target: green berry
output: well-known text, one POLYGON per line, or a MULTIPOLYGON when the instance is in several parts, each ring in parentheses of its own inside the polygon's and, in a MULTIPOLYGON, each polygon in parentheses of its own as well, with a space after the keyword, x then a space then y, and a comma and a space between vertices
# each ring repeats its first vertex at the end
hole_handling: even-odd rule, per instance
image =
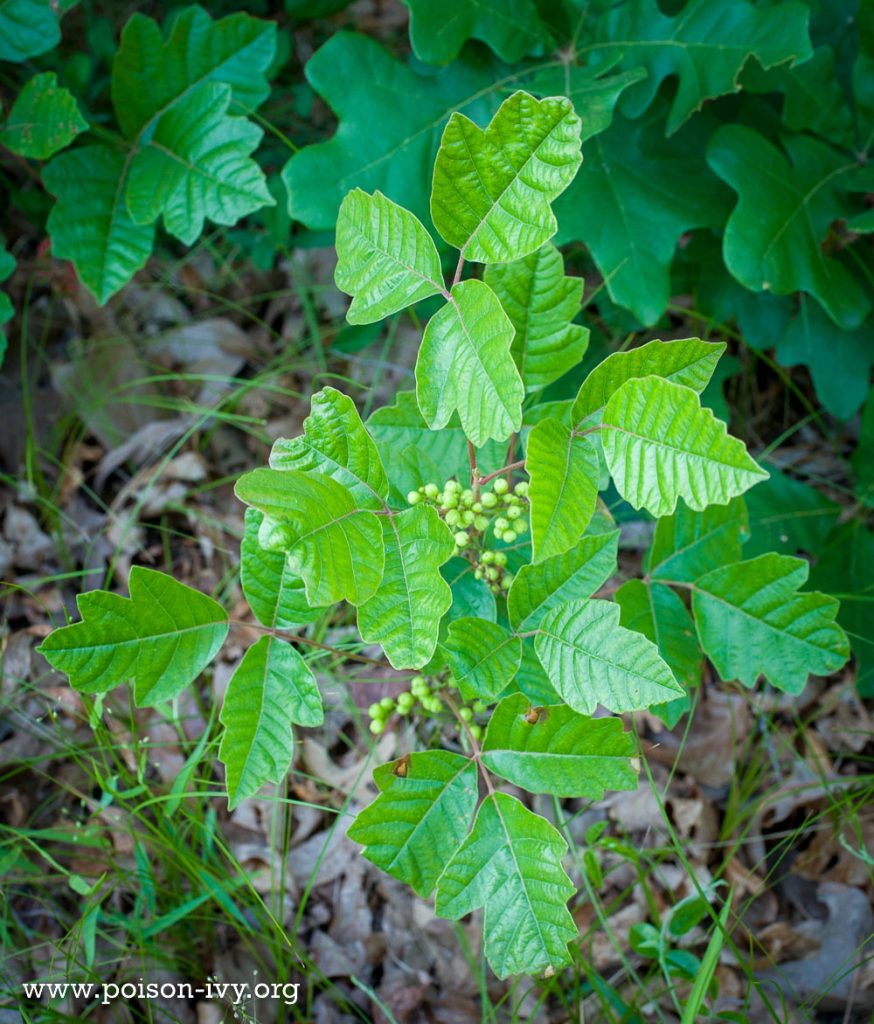
POLYGON ((399 706, 397 709, 397 714, 404 717, 408 716, 412 711, 412 706, 399 706))
POLYGON ((379 703, 375 702, 370 705, 368 709, 368 716, 372 719, 378 719, 382 717, 382 709, 379 703))
POLYGON ((522 514, 522 510, 517 504, 507 509, 506 514, 507 518, 511 520, 515 520, 519 518, 522 514))
POLYGON ((469 543, 469 535, 464 531, 460 531, 454 535, 455 544, 460 548, 465 548, 469 543))
POLYGON ((508 590, 512 584, 514 578, 512 574, 506 573, 501 580, 500 587, 505 590, 508 590))
POLYGON ((500 575, 500 570, 492 565, 485 570, 485 574, 486 578, 490 581, 497 581, 500 575))
POLYGON ((393 710, 395 705, 394 699, 387 696, 382 698, 379 702, 381 707, 386 710, 393 710))
POLYGON ((474 571, 474 576, 476 580, 482 580, 483 576, 483 570, 479 568, 474 571))
POLYGON ((482 727, 475 723, 472 723, 469 728, 470 733, 473 738, 478 741, 482 738, 483 732, 482 727))
POLYGON ((503 532, 503 536, 502 538, 505 543, 509 544, 513 543, 517 539, 517 535, 515 531, 508 529, 503 532))
POLYGON ((425 484, 424 490, 425 496, 432 500, 436 498, 439 492, 439 491, 436 485, 432 483, 425 484))
POLYGON ((502 552, 494 552, 494 561, 497 565, 502 567, 506 566, 508 559, 506 553, 502 552))
POLYGON ((473 524, 476 530, 483 533, 488 527, 489 521, 487 517, 480 515, 475 515, 473 518, 473 524))
POLYGON ((498 495, 504 495, 508 490, 509 486, 505 478, 500 477, 494 481, 493 488, 494 492, 498 495))
POLYGON ((529 522, 525 519, 520 519, 515 521, 514 525, 514 529, 517 535, 521 535, 525 533, 529 527, 529 522))
POLYGON ((445 509, 450 509, 458 507, 458 495, 454 492, 444 492, 442 495, 438 496, 441 507, 445 509))
POLYGON ((461 519, 461 515, 457 509, 452 508, 447 511, 444 518, 447 525, 451 527, 458 526, 461 519))
POLYGON ((473 512, 469 510, 464 510, 460 515, 461 521, 464 526, 469 526, 473 524, 477 518, 473 512))
POLYGON ((472 706, 474 713, 479 714, 484 713, 487 709, 487 705, 484 701, 480 700, 475 700, 472 706))
POLYGON ((490 550, 483 551, 481 556, 481 560, 483 564, 489 564, 496 561, 496 553, 490 550))
POLYGON ((373 720, 370 724, 369 728, 371 732, 375 735, 379 735, 384 731, 386 724, 384 721, 378 720, 373 720))
POLYGON ((501 498, 502 503, 507 506, 511 506, 518 503, 518 499, 514 495, 510 493, 504 493, 501 498))
POLYGON ((491 492, 484 492, 481 497, 481 503, 486 508, 492 508, 497 505, 498 500, 495 494, 491 492))
POLYGON ((456 492, 460 492, 461 488, 459 483, 455 480, 448 480, 444 485, 444 492, 447 493, 456 492))
POLYGON ((462 491, 460 497, 461 503, 466 507, 471 507, 474 502, 474 493, 472 489, 468 488, 462 491))
POLYGON ((476 514, 479 514, 483 512, 483 503, 480 501, 475 501, 471 506, 472 511, 476 514))
POLYGON ((397 702, 398 708, 409 708, 413 706, 415 702, 415 699, 412 693, 408 692, 403 692, 398 695, 397 702))
POLYGON ((422 499, 422 495, 417 491, 410 491, 407 496, 407 500, 410 505, 415 505, 419 503, 422 499))
POLYGON ((510 524, 508 520, 502 517, 497 517, 494 522, 494 528, 496 533, 505 531, 509 528, 510 524))
POLYGON ((515 485, 514 489, 514 493, 520 497, 525 497, 528 492, 529 485, 526 481, 521 481, 515 485))
POLYGON ((467 722, 471 722, 473 715, 472 710, 468 707, 462 707, 459 711, 459 716, 463 721, 467 722))
POLYGON ((424 708, 430 712, 436 714, 442 712, 442 703, 440 699, 435 697, 430 697, 422 701, 424 708))

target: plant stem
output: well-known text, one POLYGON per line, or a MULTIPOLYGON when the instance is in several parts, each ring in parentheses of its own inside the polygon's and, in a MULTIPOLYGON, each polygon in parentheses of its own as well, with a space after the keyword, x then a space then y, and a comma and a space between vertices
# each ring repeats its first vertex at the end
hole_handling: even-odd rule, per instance
POLYGON ((476 461, 476 451, 472 442, 468 440, 468 452, 470 468, 470 486, 474 493, 475 499, 478 499, 479 495, 480 482, 479 473, 476 461))
POLYGON ((490 774, 482 762, 482 751, 479 743, 471 732, 468 724, 461 716, 453 698, 445 687, 440 693, 441 697, 449 708, 467 737, 472 753, 472 758, 476 763, 488 792, 490 796, 494 796, 496 792, 490 774))
POLYGON ((240 628, 253 629, 276 636, 281 639, 322 650, 340 657, 380 667, 385 667, 386 663, 380 660, 374 659, 322 643, 305 636, 294 634, 290 634, 272 627, 266 627, 257 623, 238 620, 228 619, 228 625, 240 628))
POLYGON ((453 279, 452 283, 452 287, 459 283, 465 262, 463 255, 460 254, 459 259, 453 279))
POLYGON ((479 483, 484 484, 502 475, 506 474, 509 483, 513 471, 525 467, 525 460, 523 459, 505 466, 485 476, 479 478, 479 483))

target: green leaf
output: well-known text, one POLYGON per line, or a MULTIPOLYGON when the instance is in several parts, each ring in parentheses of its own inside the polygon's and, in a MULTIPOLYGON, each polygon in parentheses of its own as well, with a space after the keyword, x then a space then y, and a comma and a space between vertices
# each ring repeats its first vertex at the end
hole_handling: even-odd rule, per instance
POLYGON ((617 549, 619 530, 586 535, 567 552, 521 568, 515 576, 508 594, 508 615, 511 626, 518 631, 534 629, 539 625, 544 615, 569 601, 587 598, 597 591, 616 570, 617 549))
POLYGON ((786 154, 747 125, 731 124, 720 127, 711 138, 706 157, 713 171, 734 189, 739 198, 725 228, 723 250, 726 267, 746 288, 756 291, 767 289, 777 296, 803 290, 816 297, 836 324, 848 330, 859 326, 871 308, 862 285, 844 264, 831 256, 822 244, 834 220, 848 217, 852 211, 845 194, 859 165, 855 159, 808 135, 784 136, 781 141, 786 154))
POLYGON ((525 696, 516 694, 501 701, 492 714, 482 748, 484 765, 502 778, 533 793, 546 793, 561 797, 576 797, 594 800, 602 799, 606 790, 635 790, 638 784, 638 770, 632 760, 636 752, 633 735, 625 732, 620 718, 594 719, 581 715, 564 705, 533 708, 525 696))
POLYGON ((382 581, 373 596, 358 608, 358 626, 365 643, 379 643, 394 668, 421 668, 431 660, 437 645, 440 621, 452 603, 451 591, 438 569, 452 557, 454 546, 452 534, 433 508, 420 505, 395 515, 381 517, 385 552, 385 567, 382 581))
POLYGON ((438 232, 467 259, 485 263, 500 263, 516 260, 536 250, 556 232, 557 224, 549 204, 570 185, 580 164, 580 121, 566 97, 553 97, 537 100, 520 90, 507 98, 484 131, 462 114, 454 113, 444 131, 435 164, 430 210, 438 232))
POLYGON ((276 26, 273 22, 257 19, 243 13, 234 13, 215 22, 201 6, 189 6, 172 19, 172 29, 165 39, 155 21, 135 12, 123 29, 112 73, 112 101, 124 135, 131 139, 144 136, 173 104, 204 83, 220 83, 231 86, 234 112, 247 113, 257 108, 269 95, 269 86, 266 75, 274 58, 276 46, 276 26))
POLYGON ((289 644, 275 637, 264 636, 248 649, 228 684, 220 716, 224 727, 219 756, 226 769, 226 782, 230 810, 253 795, 267 782, 280 784, 291 767, 293 752, 292 724, 316 726, 323 722, 322 702, 314 676, 298 652, 289 644))
POLYGON ((726 433, 725 424, 715 418, 710 410, 701 406, 698 396, 690 389, 655 376, 628 381, 611 398, 604 411, 602 441, 608 468, 621 495, 635 508, 645 507, 655 517, 673 513, 680 496, 690 508, 700 511, 710 503, 725 504, 768 475, 748 454, 742 442, 726 433))
POLYGON ((569 706, 583 714, 591 714, 599 704, 614 712, 637 710, 672 700, 683 691, 653 643, 640 634, 619 626, 620 608, 617 604, 600 600, 574 600, 557 608, 544 617, 539 626, 534 648, 555 689, 569 706))
POLYGON ((271 450, 270 465, 275 470, 313 471, 330 477, 350 491, 360 508, 379 510, 384 508, 389 491, 388 480, 376 446, 364 426, 352 399, 331 387, 325 387, 311 396, 311 413, 304 422, 304 435, 291 439, 278 439, 271 450))
MULTIPOLYGON (((2 242, 2 237, 0 237, 0 282, 5 281, 14 271, 17 262, 2 242)), ((10 297, 6 294, 0 291, 0 327, 11 319, 14 315, 14 309, 10 297)), ((5 331, 0 329, 0 366, 1 368, 7 347, 7 341, 5 331)))
MULTIPOLYGON (((817 490, 782 473, 773 466, 769 466, 770 478, 750 491, 745 498, 749 516, 750 534, 743 551, 747 558, 771 552, 794 555, 802 551, 812 555, 818 555, 839 515, 840 507, 817 490)), ((709 565, 702 563, 698 576, 716 566, 712 561, 709 565)), ((741 560, 739 551, 734 558, 725 558, 725 562, 741 560)))
POLYGON ((81 280, 102 304, 144 266, 152 250, 155 225, 137 225, 128 212, 124 197, 126 158, 123 152, 102 146, 88 146, 58 154, 42 170, 43 185, 58 199, 47 220, 55 258, 71 260, 81 280))
POLYGON ((726 347, 724 343, 713 343, 694 338, 666 341, 656 339, 631 350, 613 353, 596 366, 585 379, 573 403, 571 417, 573 424, 578 426, 588 419, 599 417, 611 396, 627 381, 645 376, 656 376, 702 393, 710 380, 718 362, 726 347))
POLYGON ((708 100, 739 90, 740 71, 752 56, 765 68, 791 61, 795 65, 813 54, 807 30, 808 7, 800 2, 776 3, 764 9, 742 0, 716 4, 709 0, 689 0, 674 16, 663 15, 656 0, 643 0, 611 7, 596 31, 607 47, 624 52, 624 67, 644 65, 648 77, 624 95, 623 111, 636 118, 650 106, 665 78, 676 77, 677 85, 667 122, 667 135, 671 135, 708 100))
POLYGON ((521 260, 512 263, 491 265, 486 268, 484 280, 495 293, 515 329, 512 353, 527 392, 540 390, 580 363, 588 346, 589 330, 571 322, 580 310, 583 288, 583 278, 564 277, 562 256, 552 244, 548 243, 521 260))
POLYGON ((306 600, 303 580, 290 568, 285 552, 264 550, 259 541, 259 533, 264 515, 254 508, 247 508, 245 515, 245 527, 241 547, 240 573, 243 593, 255 617, 262 625, 279 629, 289 629, 299 625, 315 621, 325 612, 325 607, 310 607, 306 600))
POLYGON ((45 159, 70 144, 77 135, 88 128, 74 97, 67 89, 57 86, 57 76, 51 72, 36 75, 27 82, 16 99, 6 121, 0 129, 0 143, 21 156, 37 159, 45 159))
POLYGON ((349 838, 365 846, 363 856, 389 874, 409 884, 419 896, 426 898, 431 893, 446 864, 458 850, 466 833, 477 802, 477 771, 474 762, 457 754, 436 750, 415 753, 375 769, 374 776, 381 795, 360 813, 348 831, 349 838))
POLYGON ((459 690, 465 700, 483 699, 490 700, 498 696, 512 680, 519 667, 521 656, 521 641, 518 637, 499 624, 478 618, 458 618, 450 624, 447 636, 441 646, 445 659, 457 682, 459 690))
POLYGON ((167 231, 190 246, 200 235, 207 219, 217 224, 229 226, 261 207, 274 205, 263 172, 250 155, 260 142, 264 131, 245 118, 226 116, 232 95, 230 85, 208 81, 181 97, 161 116, 149 138, 141 144, 130 165, 126 196, 129 213, 138 224, 150 224, 161 215, 167 231))
POLYGON ((50 50, 57 45, 61 37, 57 16, 50 0, 0 0, 0 60, 19 63, 50 50))
POLYGON ((808 577, 809 567, 807 561, 771 553, 757 558, 716 569, 697 580, 693 589, 692 607, 702 647, 724 680, 737 679, 748 687, 754 686, 759 676, 764 675, 773 686, 785 692, 796 694, 802 691, 810 673, 825 675, 840 669, 849 657, 848 641, 843 629, 834 621, 839 607, 837 599, 818 592, 797 593, 808 577))
POLYGON ((526 470, 530 477, 529 500, 534 564, 562 553, 576 545, 592 518, 597 500, 600 472, 597 452, 586 437, 577 436, 574 431, 556 419, 546 418, 536 425, 529 435, 526 453, 526 470))
POLYGON ((311 605, 328 605, 345 599, 355 605, 360 605, 375 593, 383 575, 385 557, 381 526, 377 517, 371 512, 359 509, 351 492, 329 477, 292 470, 257 469, 239 478, 234 491, 241 501, 258 509, 280 525, 277 548, 287 552, 290 568, 303 578, 307 602, 311 605))
POLYGON ((495 109, 494 81, 505 72, 474 54, 465 54, 443 71, 417 73, 391 57, 376 41, 363 35, 343 31, 333 34, 306 64, 305 75, 311 87, 336 114, 340 127, 330 140, 305 147, 292 156, 281 174, 289 194, 289 214, 314 230, 333 230, 342 200, 356 186, 370 192, 377 189, 429 225, 428 180, 444 123, 454 109, 463 109, 473 118, 487 119, 495 109))
POLYGON ((502 442, 521 427, 524 388, 510 352, 514 329, 495 295, 487 285, 477 280, 467 280, 453 286, 449 302, 427 323, 416 365, 417 399, 423 416, 432 430, 439 430, 448 424, 454 411, 458 411, 465 434, 477 448, 490 438, 502 442))
POLYGON ((410 11, 410 41, 415 55, 425 63, 444 65, 456 58, 466 40, 476 38, 486 43, 506 62, 515 63, 527 54, 541 50, 552 42, 548 31, 541 21, 536 4, 531 0, 479 0, 475 3, 462 3, 449 6, 437 0, 403 0, 410 11))
MULTIPOLYGON (((663 660, 667 663, 676 679, 686 690, 700 683, 703 663, 692 618, 679 596, 665 584, 648 584, 638 579, 629 579, 615 591, 614 599, 621 609, 620 622, 622 626, 641 634, 656 645, 663 660)), ((650 708, 672 729, 690 707, 689 692, 684 692, 682 696, 666 702, 654 705, 650 708)))
POLYGON ((445 293, 439 256, 433 240, 419 220, 410 212, 394 203, 377 190, 372 196, 357 188, 344 197, 337 219, 336 242, 338 260, 335 276, 337 287, 354 297, 346 316, 351 324, 362 324, 375 322, 434 294, 445 293))
POLYGON ((664 138, 664 123, 661 117, 632 122, 617 114, 610 128, 587 143, 585 161, 565 194, 556 201, 555 211, 559 226, 557 245, 581 240, 591 252, 612 302, 628 308, 643 325, 654 325, 667 307, 671 294, 670 267, 679 239, 693 228, 708 227, 721 231, 730 205, 727 189, 707 170, 700 141, 711 130, 703 115, 669 141, 664 138))
POLYGON ((456 920, 484 906, 484 944, 487 958, 499 979, 516 973, 555 972, 571 962, 567 944, 579 934, 566 905, 576 890, 561 865, 568 846, 556 829, 541 817, 528 810, 515 798, 499 792, 486 798, 480 806, 472 831, 446 866, 437 883, 436 911, 441 916, 456 920))
POLYGON ((77 606, 83 621, 54 630, 38 648, 52 666, 68 675, 72 686, 82 692, 102 693, 133 679, 137 706, 151 706, 178 696, 214 658, 227 635, 227 615, 220 605, 212 599, 158 571, 134 565, 129 576, 130 598, 99 590, 78 595, 77 606))
MULTIPOLYGON (((648 562, 648 573, 651 578, 690 583, 717 566, 741 560, 741 545, 749 534, 747 511, 743 499, 736 499, 725 505, 713 505, 700 512, 694 511, 681 502, 672 516, 662 518, 657 521, 648 562)), ((751 492, 750 500, 771 482, 767 481, 751 492)))
POLYGON ((495 596, 484 579, 477 580, 470 562, 460 557, 454 557, 440 570, 449 585, 452 593, 452 605, 442 623, 442 629, 445 634, 449 623, 458 619, 474 617, 493 622, 497 622, 497 609, 495 596))

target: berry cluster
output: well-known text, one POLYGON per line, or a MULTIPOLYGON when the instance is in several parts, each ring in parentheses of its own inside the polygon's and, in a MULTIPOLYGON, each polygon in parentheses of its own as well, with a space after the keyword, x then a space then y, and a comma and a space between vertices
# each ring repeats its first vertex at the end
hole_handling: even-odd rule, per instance
POLYGON ((508 589, 512 581, 512 575, 506 571, 507 555, 502 551, 495 551, 485 547, 485 534, 491 528, 495 539, 511 544, 528 530, 529 526, 526 516, 528 483, 519 481, 511 492, 507 479, 497 477, 491 490, 485 490, 478 494, 471 488, 464 489, 455 479, 446 481, 441 490, 435 483, 429 483, 408 494, 408 501, 412 506, 424 502, 434 505, 448 527, 454 530, 455 554, 467 558, 474 568, 475 578, 484 579, 495 594, 508 589))
MULTIPOLYGON (((385 730, 388 720, 395 714, 405 717, 417 712, 424 713, 429 717, 439 713, 445 709, 444 704, 424 676, 418 675, 412 678, 409 691, 401 692, 396 698, 386 697, 370 705, 368 712, 370 719, 370 731, 375 735, 379 735, 385 730)), ((458 712, 463 721, 468 724, 468 729, 472 737, 477 740, 481 739, 483 732, 482 727, 473 720, 475 714, 481 714, 487 710, 487 705, 479 699, 468 705, 463 703, 458 712)), ((437 688, 444 687, 455 690, 457 684, 452 675, 445 680, 437 684, 437 688)))

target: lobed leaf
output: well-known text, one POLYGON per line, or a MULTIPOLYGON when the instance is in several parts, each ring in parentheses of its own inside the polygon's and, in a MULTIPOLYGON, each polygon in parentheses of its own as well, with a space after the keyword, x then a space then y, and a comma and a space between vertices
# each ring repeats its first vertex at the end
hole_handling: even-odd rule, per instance
POLYGON ((312 606, 327 605, 346 599, 353 605, 360 605, 375 593, 383 576, 385 556, 381 525, 373 512, 359 509, 351 492, 327 476, 308 474, 295 470, 256 469, 241 477, 234 488, 237 498, 268 516, 276 526, 274 548, 286 551, 291 569, 303 578, 307 602, 312 606))
POLYGON ((21 156, 36 159, 46 159, 71 143, 76 136, 88 128, 74 97, 67 89, 58 86, 56 73, 46 72, 32 77, 20 91, 5 122, 0 129, 0 143, 21 156))
POLYGON ((763 674, 774 687, 788 693, 797 694, 803 690, 810 672, 825 675, 842 668, 849 656, 849 644, 845 632, 835 621, 839 605, 837 599, 818 592, 797 593, 809 575, 809 564, 801 559, 770 553, 750 560, 718 568, 698 579, 693 588, 692 607, 702 647, 724 680, 737 679, 748 687, 754 686, 759 676, 763 674))
POLYGON ((61 37, 56 11, 50 0, 1 0, 0 5, 0 60, 20 63, 30 58, 44 53, 57 45, 61 37))
POLYGON ((490 700, 498 696, 512 680, 519 667, 521 656, 521 641, 518 637, 499 624, 479 618, 468 617, 454 620, 450 625, 447 636, 441 646, 441 650, 465 700, 481 699, 490 700))
POLYGON ((293 753, 292 725, 318 726, 323 720, 322 702, 314 676, 299 653, 287 642, 271 636, 264 636, 248 649, 229 682, 223 701, 220 720, 225 727, 218 756, 225 766, 229 809, 255 794, 266 782, 281 783, 291 766, 293 753))
POLYGON ((484 907, 484 941, 486 957, 499 979, 516 973, 555 972, 571 962, 567 944, 577 936, 577 929, 566 905, 575 890, 561 863, 568 846, 554 827, 541 817, 526 809, 518 800, 501 792, 488 796, 480 806, 472 831, 446 866, 437 883, 436 912, 441 916, 456 920, 480 907, 484 907))
POLYGON ((354 297, 346 316, 349 323, 360 324, 376 322, 429 296, 445 292, 439 255, 433 240, 419 220, 410 212, 390 200, 377 190, 372 196, 360 189, 354 189, 344 198, 339 211, 336 230, 337 266, 334 278, 339 289, 354 297))
POLYGON ((617 604, 600 600, 577 600, 568 602, 546 615, 540 623, 535 641, 536 652, 553 686, 570 707, 583 714, 591 714, 599 703, 612 712, 637 710, 672 700, 683 691, 654 644, 642 635, 619 626, 620 609, 617 604))
POLYGON ((220 605, 212 599, 158 571, 134 565, 129 576, 130 598, 99 590, 78 595, 77 605, 83 621, 54 630, 38 648, 52 666, 67 674, 74 689, 99 694, 133 679, 136 705, 151 706, 178 696, 215 657, 227 634, 227 615, 220 605))
POLYGON ((580 163, 580 120, 565 97, 550 97, 539 101, 520 90, 506 99, 485 130, 460 113, 454 113, 446 126, 436 158, 431 199, 431 214, 438 232, 468 260, 486 263, 502 263, 516 260, 536 250, 554 234, 558 226, 549 204, 572 182, 580 163))
POLYGON ((521 426, 524 388, 510 352, 514 329, 495 295, 487 285, 477 280, 466 280, 452 288, 449 302, 430 319, 425 330, 416 365, 416 396, 422 415, 432 430, 440 430, 448 424, 454 411, 458 412, 464 432, 474 446, 479 447, 488 439, 503 441, 521 426))
POLYGON ((452 534, 433 508, 420 505, 395 515, 381 517, 385 554, 385 566, 382 579, 376 592, 358 608, 358 624, 362 639, 367 643, 379 643, 394 668, 420 668, 430 661, 436 649, 441 619, 452 603, 451 591, 438 569, 452 557, 454 549, 452 534))
POLYGON ((602 440, 607 466, 621 495, 635 508, 645 508, 655 517, 673 513, 680 496, 690 508, 700 511, 710 503, 725 504, 768 475, 749 455, 741 441, 728 435, 724 423, 715 419, 711 410, 701 406, 698 396, 690 389, 657 377, 628 380, 611 398, 604 410, 602 440))
POLYGON ((582 360, 589 343, 589 329, 571 323, 580 310, 583 290, 583 279, 564 276, 562 255, 551 243, 547 243, 525 257, 512 263, 488 265, 484 275, 485 282, 494 291, 515 329, 512 353, 527 392, 540 390, 559 378, 582 360))
POLYGON ((576 797, 594 800, 602 799, 606 790, 635 790, 638 784, 634 737, 623 730, 621 718, 593 719, 579 714, 565 705, 533 707, 525 695, 516 694, 501 700, 492 714, 482 748, 484 765, 502 778, 533 793, 546 793, 561 797, 576 797))
POLYGON ((535 629, 546 614, 570 601, 587 598, 597 591, 616 570, 617 549, 619 530, 613 530, 586 535, 568 551, 533 564, 523 565, 515 575, 508 594, 508 615, 511 626, 518 631, 535 629))
POLYGON ((280 438, 274 443, 269 460, 271 468, 278 470, 312 471, 328 476, 349 490, 360 508, 379 510, 384 508, 389 491, 388 480, 377 448, 367 431, 351 398, 332 388, 326 387, 312 395, 310 415, 303 421, 304 435, 291 439, 280 438))
POLYGON ((444 867, 461 846, 476 807, 477 795, 477 770, 473 761, 454 753, 434 750, 409 754, 398 761, 378 767, 373 774, 381 795, 360 813, 347 832, 350 839, 365 846, 362 856, 389 874, 407 883, 423 898, 430 895, 444 867))

